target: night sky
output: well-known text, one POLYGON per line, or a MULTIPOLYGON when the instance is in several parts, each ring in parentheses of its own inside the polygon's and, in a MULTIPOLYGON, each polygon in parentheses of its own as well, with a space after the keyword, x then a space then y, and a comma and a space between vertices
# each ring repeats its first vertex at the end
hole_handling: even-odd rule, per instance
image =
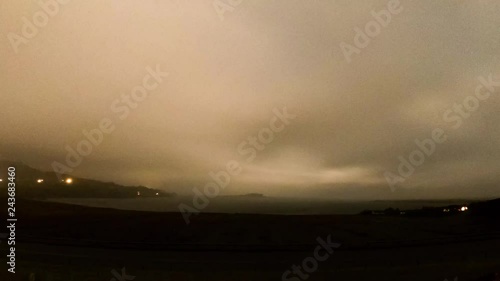
POLYGON ((499 196, 500 172, 500 1, 401 1, 399 13, 391 15, 390 22, 347 60, 340 43, 355 46, 356 27, 363 30, 377 12, 387 9, 388 1, 263 1, 245 0, 220 16, 212 1, 109 1, 74 1, 62 5, 33 36, 13 47, 12 32, 22 37, 23 17, 30 21, 41 8, 35 1, 0 1, 0 8, 0 113, 0 150, 3 158, 23 162, 38 169, 51 170, 55 162, 67 166, 67 147, 74 149, 87 138, 83 132, 106 126, 102 141, 70 171, 72 175, 126 184, 139 184, 184 194, 210 181, 209 173, 226 170, 228 163, 238 163, 241 171, 221 194, 263 193, 267 195, 360 199, 490 197, 499 196), (440 143, 433 141, 435 148, 415 167, 412 174, 391 187, 386 178, 388 173, 401 178, 398 168, 419 147, 416 142, 432 139, 435 130, 441 133, 440 143), (128 99, 132 92, 146 85, 150 88, 140 102, 128 99), (276 114, 285 110, 294 118, 282 120, 276 114), (258 146, 251 146, 252 136, 260 140, 258 146))

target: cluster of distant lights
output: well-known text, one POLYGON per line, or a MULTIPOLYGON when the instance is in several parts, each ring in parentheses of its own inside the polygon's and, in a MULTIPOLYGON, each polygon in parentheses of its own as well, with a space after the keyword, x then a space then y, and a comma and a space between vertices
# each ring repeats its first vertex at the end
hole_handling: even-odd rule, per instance
MULTIPOLYGON (((140 191, 137 191, 137 196, 141 196, 141 195, 140 191)), ((159 196, 159 193, 157 193, 154 195, 159 196)))
MULTIPOLYGON (((73 183, 73 179, 71 178, 67 178, 60 181, 63 182, 69 185, 73 183)), ((44 181, 44 179, 37 179, 36 181, 38 184, 42 184, 44 181)), ((137 196, 141 196, 141 194, 138 190, 137 195, 137 196)), ((159 196, 159 193, 154 194, 157 196, 159 196)), ((0 182, 3 182, 3 179, 0 179, 0 182)))
MULTIPOLYGON (((468 207, 466 206, 462 206, 462 207, 458 209, 458 211, 463 212, 467 211, 468 209, 468 207)), ((447 213, 451 211, 449 208, 445 208, 446 209, 442 209, 444 210, 442 211, 447 213)))
MULTIPOLYGON (((67 178, 60 181, 67 183, 65 184, 71 184, 73 183, 73 179, 71 178, 67 178)), ((43 183, 44 181, 44 179, 38 179, 35 181, 39 184, 43 183)), ((0 179, 0 182, 3 182, 3 179, 0 179)))
MULTIPOLYGON (((65 178, 67 179, 62 179, 61 182, 63 182, 69 185, 73 183, 73 179, 71 178, 65 178)), ((38 179, 36 181, 38 184, 42 184, 44 181, 44 179, 38 179)), ((141 194, 138 190, 137 195, 137 196, 141 196, 141 194)), ((159 193, 154 194, 157 196, 159 196, 159 193)), ((0 182, 3 182, 3 179, 0 179, 0 182)))
MULTIPOLYGON (((73 179, 71 178, 67 178, 60 181, 63 182, 67 184, 71 184, 73 183, 73 179)), ((41 184, 42 183, 44 182, 44 179, 37 179, 37 183, 41 184)))

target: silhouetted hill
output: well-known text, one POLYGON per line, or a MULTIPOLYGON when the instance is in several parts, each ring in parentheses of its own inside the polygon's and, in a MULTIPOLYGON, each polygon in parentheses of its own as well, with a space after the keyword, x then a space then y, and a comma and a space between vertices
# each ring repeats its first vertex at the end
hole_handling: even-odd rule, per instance
POLYGON ((470 205, 471 214, 474 215, 478 216, 499 217, 500 215, 500 198, 492 200, 489 201, 481 202, 474 203, 470 205))
POLYGON ((8 167, 15 167, 16 197, 29 198, 117 198, 150 197, 167 197, 176 196, 176 193, 169 193, 141 186, 124 186, 109 182, 103 182, 64 175, 59 177, 53 172, 45 172, 30 167, 22 163, 10 161, 0 161, 0 179, 3 179, 0 183, 0 189, 6 189, 8 184, 8 167))

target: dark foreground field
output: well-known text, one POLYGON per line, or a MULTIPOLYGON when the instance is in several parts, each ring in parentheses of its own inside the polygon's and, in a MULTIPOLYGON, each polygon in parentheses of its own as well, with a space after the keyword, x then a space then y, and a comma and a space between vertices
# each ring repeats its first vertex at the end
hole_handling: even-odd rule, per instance
POLYGON ((476 279, 500 271, 500 225, 495 218, 476 217, 465 213, 455 216, 432 218, 340 215, 305 216, 199 214, 187 226, 179 213, 155 213, 92 208, 54 203, 20 200, 16 206, 18 220, 16 230, 16 275, 7 273, 6 258, 7 250, 5 240, 1 245, 0 261, 3 265, 0 274, 0 280, 148 280, 282 280, 283 273, 294 265, 302 265, 303 260, 314 255, 319 238, 341 244, 325 261, 318 262, 317 268, 302 276, 288 275, 289 280, 455 280, 493 280, 492 278, 476 279))

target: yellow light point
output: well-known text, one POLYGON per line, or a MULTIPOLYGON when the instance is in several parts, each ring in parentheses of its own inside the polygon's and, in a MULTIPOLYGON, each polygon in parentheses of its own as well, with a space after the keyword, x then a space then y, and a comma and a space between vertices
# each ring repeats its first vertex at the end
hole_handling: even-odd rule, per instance
POLYGON ((68 184, 72 184, 73 183, 73 179, 69 178, 64 181, 68 184))
POLYGON ((137 196, 140 196, 141 195, 139 191, 137 192, 137 196))
POLYGON ((3 179, 0 179, 0 182, 3 182, 3 179))
POLYGON ((156 196, 160 195, 158 194, 160 193, 156 193, 156 196))
POLYGON ((39 179, 38 178, 37 183, 42 183, 45 181, 43 179, 39 179))

